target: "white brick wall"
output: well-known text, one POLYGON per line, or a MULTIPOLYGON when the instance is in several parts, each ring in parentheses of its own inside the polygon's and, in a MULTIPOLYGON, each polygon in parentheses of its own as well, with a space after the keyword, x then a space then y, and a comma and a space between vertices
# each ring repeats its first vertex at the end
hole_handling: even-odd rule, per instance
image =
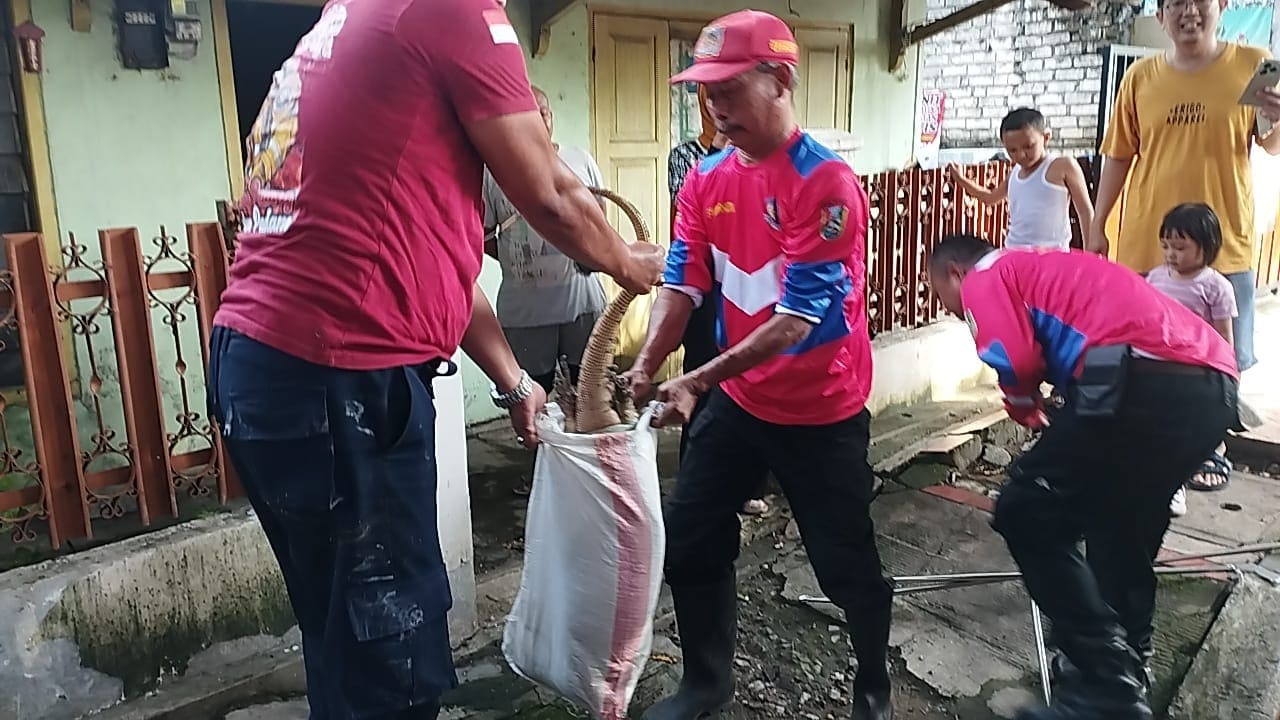
MULTIPOLYGON (((1099 0, 1093 11, 1074 13, 1059 9, 1044 0, 1016 0, 1002 8, 928 40, 924 45, 924 70, 921 89, 941 89, 948 93, 947 114, 943 129, 942 147, 997 146, 999 121, 1011 108, 1031 105, 1045 114, 1054 132, 1056 149, 1091 152, 1095 140, 1102 59, 1099 53, 1103 45, 1127 42, 1136 7, 1123 0, 1099 0)), ((928 0, 928 16, 931 21, 970 4, 974 0, 928 0)))

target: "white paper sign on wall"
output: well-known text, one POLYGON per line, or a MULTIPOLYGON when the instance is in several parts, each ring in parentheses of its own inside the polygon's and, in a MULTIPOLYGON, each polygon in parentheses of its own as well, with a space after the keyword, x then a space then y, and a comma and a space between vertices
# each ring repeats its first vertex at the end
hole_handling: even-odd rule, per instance
POLYGON ((927 169, 937 166, 945 115, 946 95, 945 91, 937 89, 926 89, 922 95, 919 116, 919 132, 917 140, 915 156, 920 166, 927 169))

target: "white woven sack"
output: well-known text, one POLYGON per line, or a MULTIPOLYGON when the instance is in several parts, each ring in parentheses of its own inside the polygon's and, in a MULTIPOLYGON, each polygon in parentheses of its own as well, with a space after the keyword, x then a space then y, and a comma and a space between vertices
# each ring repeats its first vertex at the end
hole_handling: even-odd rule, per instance
POLYGON ((651 649, 654 614, 661 586, 665 544, 657 466, 657 433, 651 426, 652 410, 646 411, 632 431, 595 434, 565 434, 563 412, 554 404, 548 404, 546 414, 538 420, 540 439, 527 515, 522 583, 504 631, 503 651, 509 665, 520 675, 587 709, 597 720, 623 720, 651 649))

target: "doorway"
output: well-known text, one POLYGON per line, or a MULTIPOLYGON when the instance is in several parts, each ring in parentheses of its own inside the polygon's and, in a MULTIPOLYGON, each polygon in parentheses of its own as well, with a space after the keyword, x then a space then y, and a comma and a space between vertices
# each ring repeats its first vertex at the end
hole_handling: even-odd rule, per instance
MULTIPOLYGON (((669 242, 670 197, 668 192, 667 161, 672 147, 701 134, 701 123, 696 84, 668 85, 668 78, 692 64, 692 49, 705 21, 619 15, 592 12, 592 74, 594 123, 593 148, 608 187, 631 199, 651 225, 655 239, 666 246, 669 242)), ((799 49, 799 85, 794 94, 797 122, 806 129, 848 129, 850 109, 852 27, 817 23, 793 27, 799 49)), ((611 207, 610 219, 629 237, 628 230, 611 207)))
POLYGON ((270 89, 274 74, 293 53, 298 42, 319 20, 322 10, 320 3, 310 4, 272 2, 268 0, 229 0, 227 9, 237 116, 239 127, 238 137, 242 143, 249 132, 270 89))
MULTIPOLYGON (((0 234, 37 232, 30 179, 30 161, 27 150, 26 129, 21 108, 20 65, 12 33, 12 6, 8 0, 0 0, 0 87, 0 135, 0 234)), ((24 383, 24 366, 16 323, 0 323, 0 389, 21 388, 24 383)), ((0 272, 7 269, 7 257, 0 257, 0 272)))

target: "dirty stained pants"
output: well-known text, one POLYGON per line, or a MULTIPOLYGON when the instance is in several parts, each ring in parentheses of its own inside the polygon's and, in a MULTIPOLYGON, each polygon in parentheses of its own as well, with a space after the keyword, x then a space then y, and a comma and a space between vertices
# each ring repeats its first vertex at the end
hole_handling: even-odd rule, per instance
POLYGON ((301 632, 311 720, 434 720, 441 693, 456 686, 446 617, 452 598, 439 544, 436 513, 435 412, 430 383, 440 364, 369 371, 349 371, 313 365, 225 328, 215 326, 211 341, 209 380, 210 413, 220 427, 227 450, 280 565, 301 632))
POLYGON ((784 426, 765 422, 744 411, 717 387, 708 394, 705 406, 691 422, 676 485, 665 510, 667 541, 665 576, 670 585, 700 585, 732 576, 740 545, 740 521, 737 511, 757 491, 762 471, 772 471, 788 501, 821 589, 853 620, 882 613, 892 600, 892 587, 883 575, 870 513, 873 474, 867 460, 869 440, 869 414, 866 410, 846 420, 823 426, 784 426))
POLYGON ((1152 567, 1169 524, 1169 504, 1175 491, 1225 435, 1236 414, 1236 381, 1216 371, 1177 364, 1134 360, 1119 410, 1114 417, 1081 417, 1074 387, 1064 393, 1066 405, 1056 413, 1036 445, 1014 463, 997 503, 993 526, 1004 537, 1031 596, 1052 621, 1054 640, 1073 663, 1087 673, 1099 659, 1097 647, 1123 648, 1126 642, 1138 659, 1151 656, 1156 580, 1152 567), (1080 552, 1079 540, 1085 539, 1087 557, 1080 552))

